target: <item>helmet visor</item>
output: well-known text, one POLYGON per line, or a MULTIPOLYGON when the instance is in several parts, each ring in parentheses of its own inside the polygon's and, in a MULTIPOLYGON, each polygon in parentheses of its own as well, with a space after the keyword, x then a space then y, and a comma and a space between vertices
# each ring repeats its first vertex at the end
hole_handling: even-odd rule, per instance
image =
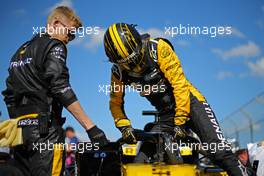
POLYGON ((119 65, 126 70, 135 72, 139 72, 143 70, 145 66, 145 63, 143 57, 140 53, 140 50, 138 49, 135 51, 127 57, 120 62, 118 62, 119 65))

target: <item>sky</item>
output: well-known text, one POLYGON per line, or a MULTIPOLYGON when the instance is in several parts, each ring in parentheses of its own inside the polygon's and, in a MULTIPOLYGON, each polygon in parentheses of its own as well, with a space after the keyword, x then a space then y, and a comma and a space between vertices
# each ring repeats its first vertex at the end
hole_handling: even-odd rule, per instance
MULTIPOLYGON (((83 37, 78 37, 68 45, 68 53, 67 64, 70 70, 70 78, 71 84, 86 112, 97 125, 104 130, 107 135, 112 141, 120 137, 119 131, 115 129, 113 119, 109 110, 109 95, 100 91, 99 86, 109 85, 111 65, 105 55, 102 42, 105 29, 113 23, 122 22, 137 24, 137 28, 143 33, 149 33, 154 37, 164 37, 170 40, 174 47, 176 52, 180 59, 186 76, 205 96, 211 105, 220 121, 251 99, 263 91, 264 85, 264 2, 256 0, 248 1, 235 0, 231 1, 226 0, 218 1, 203 0, 199 1, 184 1, 168 0, 163 2, 146 0, 120 1, 104 1, 100 0, 92 1, 71 0, 55 1, 50 0, 42 1, 13 1, 5 2, 4 8, 0 11, 1 17, 0 78, 0 91, 4 90, 6 77, 10 59, 18 47, 33 36, 34 30, 45 25, 47 16, 52 9, 59 5, 66 5, 72 7, 81 18, 85 27, 92 30, 83 37), (206 28, 212 30, 211 33, 179 33, 179 26, 206 28), (213 32, 214 27, 227 29, 228 26, 232 30, 231 34, 226 31, 222 34, 218 34, 214 37, 213 32)), ((149 102, 134 92, 125 95, 125 110, 135 128, 143 128, 147 122, 153 121, 153 117, 142 117, 141 111, 154 109, 149 102)), ((82 140, 87 138, 84 130, 65 109, 63 113, 67 118, 65 126, 72 125, 76 130, 78 135, 82 140)), ((0 105, 3 120, 8 118, 5 105, 1 96, 0 105)))

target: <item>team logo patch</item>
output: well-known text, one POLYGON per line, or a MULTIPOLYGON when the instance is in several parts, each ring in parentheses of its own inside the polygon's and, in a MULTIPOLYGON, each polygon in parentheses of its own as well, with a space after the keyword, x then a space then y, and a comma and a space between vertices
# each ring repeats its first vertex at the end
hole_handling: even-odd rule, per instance
POLYGON ((167 47, 165 46, 161 48, 161 57, 163 58, 168 57, 171 53, 170 49, 167 47))

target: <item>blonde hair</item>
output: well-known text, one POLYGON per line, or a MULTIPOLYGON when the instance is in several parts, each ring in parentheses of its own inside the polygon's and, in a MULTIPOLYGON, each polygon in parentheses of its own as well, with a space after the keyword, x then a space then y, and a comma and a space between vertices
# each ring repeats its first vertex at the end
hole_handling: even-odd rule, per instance
POLYGON ((55 8, 49 15, 47 19, 47 24, 50 24, 54 18, 56 18, 60 19, 65 17, 71 21, 73 21, 75 23, 75 27, 77 28, 82 27, 82 23, 79 16, 76 15, 74 11, 70 8, 66 6, 59 6, 55 8))

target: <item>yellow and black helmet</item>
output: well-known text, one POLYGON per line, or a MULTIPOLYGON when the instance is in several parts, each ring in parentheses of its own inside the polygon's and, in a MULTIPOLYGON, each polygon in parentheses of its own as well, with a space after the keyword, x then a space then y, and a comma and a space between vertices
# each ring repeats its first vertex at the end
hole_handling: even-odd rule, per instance
POLYGON ((109 58, 110 62, 118 64, 126 68, 127 69, 131 69, 141 62, 142 57, 140 57, 140 53, 142 48, 142 42, 141 37, 139 33, 135 28, 135 25, 128 24, 124 23, 115 23, 110 26, 105 33, 104 38, 104 45, 106 54, 109 58))

